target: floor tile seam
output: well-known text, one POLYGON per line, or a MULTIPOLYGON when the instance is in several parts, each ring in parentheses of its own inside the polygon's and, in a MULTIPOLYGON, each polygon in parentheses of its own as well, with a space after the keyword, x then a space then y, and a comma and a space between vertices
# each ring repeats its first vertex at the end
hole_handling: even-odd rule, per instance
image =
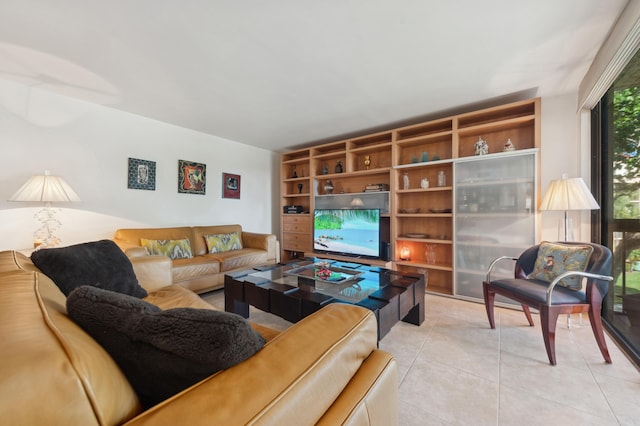
POLYGON ((402 378, 398 383, 398 388, 403 383, 413 368, 415 364, 417 359, 422 351, 427 340, 432 331, 434 326, 437 324, 438 320, 436 320, 435 325, 431 326, 423 338, 422 342, 419 346, 414 355, 405 373, 402 378))
MULTIPOLYGON (((622 424, 619 419, 613 406, 599 379, 596 376, 597 373, 593 371, 590 364, 585 360, 586 364, 589 372, 599 390, 607 405, 613 418, 615 419, 618 424, 622 424)), ((627 381, 627 380, 620 378, 614 377, 616 380, 620 380, 627 381)), ((581 353, 584 358, 584 353, 581 349, 581 353)), ((606 377, 612 377, 611 375, 606 377)), ((635 384, 637 383, 629 382, 635 384)))
POLYGON ((403 403, 409 405, 414 408, 427 413, 431 416, 435 417, 436 418, 444 424, 453 426, 456 423, 452 423, 443 418, 432 411, 430 410, 430 406, 424 405, 416 405, 408 401, 403 401, 403 403))
MULTIPOLYGON (((530 392, 525 389, 520 388, 516 388, 505 384, 503 390, 515 393, 519 395, 519 398, 522 394, 526 394, 535 398, 538 398, 544 401, 561 406, 565 406, 584 414, 604 420, 610 421, 612 420, 619 424, 620 422, 607 401, 607 406, 609 409, 609 413, 611 417, 606 418, 601 415, 590 412, 570 404, 558 402, 558 400, 543 396, 530 392)), ((500 389, 501 392, 503 387, 501 383, 499 390, 500 389)), ((498 398, 500 400, 500 393, 498 398)))
MULTIPOLYGON (((453 370, 457 372, 463 373, 474 378, 478 379, 495 384, 499 383, 494 379, 483 376, 468 370, 466 370, 455 365, 445 363, 441 361, 437 360, 430 360, 428 364, 431 366, 437 366, 442 369, 448 369, 453 370)), ((415 364, 415 360, 412 366, 415 364)))
MULTIPOLYGON (((570 332, 571 339, 580 350, 580 354, 584 361, 589 373, 598 387, 598 388, 607 402, 607 404, 610 408, 615 416, 615 411, 609 402, 609 400, 606 395, 600 381, 596 376, 598 374, 618 380, 623 380, 621 381, 627 382, 633 385, 637 385, 638 383, 616 376, 606 374, 604 371, 594 371, 592 367, 596 366, 599 368, 603 365, 599 364, 593 364, 589 362, 586 356, 587 350, 582 343, 579 342, 579 336, 575 333, 570 332)), ((593 335, 593 343, 597 348, 597 343, 593 335)), ((601 355, 599 348, 598 349, 598 353, 601 355)), ((608 351, 608 345, 607 348, 608 351)))

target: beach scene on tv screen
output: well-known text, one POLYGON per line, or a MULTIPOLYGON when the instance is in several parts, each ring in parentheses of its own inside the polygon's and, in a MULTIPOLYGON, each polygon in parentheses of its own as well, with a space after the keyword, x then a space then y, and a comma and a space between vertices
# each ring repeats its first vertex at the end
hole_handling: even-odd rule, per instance
POLYGON ((315 210, 314 215, 314 250, 324 252, 331 252, 375 257, 379 256, 380 210, 335 210, 315 210))

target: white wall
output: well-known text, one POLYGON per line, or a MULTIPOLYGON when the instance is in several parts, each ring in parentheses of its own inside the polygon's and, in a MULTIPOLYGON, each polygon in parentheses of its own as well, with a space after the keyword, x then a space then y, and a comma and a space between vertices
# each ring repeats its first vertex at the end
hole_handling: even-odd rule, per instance
MULTIPOLYGON (((40 225, 33 216, 41 207, 5 201, 32 175, 41 173, 46 169, 65 178, 81 197, 82 202, 65 206, 59 210, 58 217, 63 225, 58 234, 66 245, 103 238, 111 238, 115 229, 123 227, 239 223, 249 231, 279 233, 278 172, 279 163, 277 155, 268 151, 112 109, 67 98, 17 84, 0 80, 0 138, 2 149, 0 160, 0 249, 27 248, 32 245, 33 231, 40 225), (177 189, 178 159, 200 162, 207 165, 207 195, 178 194, 177 189), (127 189, 127 157, 156 161, 158 174, 155 191, 127 189), (221 199, 221 172, 241 174, 242 199, 221 199)), ((551 180, 560 178, 564 172, 571 177, 582 176, 588 184, 588 144, 580 144, 579 116, 576 111, 577 93, 542 99, 542 129, 541 182, 543 195, 551 180)), ((557 226, 562 217, 562 212, 542 212, 541 217, 541 237, 547 240, 557 240, 557 226)), ((586 213, 573 213, 577 240, 589 240, 589 217, 586 213)))
MULTIPOLYGON (((577 109, 577 92, 564 95, 542 99, 541 160, 541 197, 543 197, 551 181, 561 178, 564 172, 571 178, 582 177, 586 184, 590 184, 589 164, 590 154, 590 145, 587 140, 585 144, 583 140, 590 137, 581 130, 580 115, 577 109)), ((546 211, 541 213, 541 240, 558 241, 558 223, 563 220, 564 213, 557 211, 546 211)), ((579 241, 590 241, 590 218, 589 211, 568 213, 574 224, 574 240, 579 241)))
POLYGON ((98 105, 86 103, 14 83, 0 80, 0 137, 2 152, 0 159, 0 250, 29 248, 33 241, 33 232, 40 224, 32 217, 41 206, 6 201, 31 175, 42 174, 45 169, 63 177, 79 195, 82 201, 64 206, 57 215, 63 226, 57 234, 63 239, 62 245, 112 237, 115 229, 122 227, 162 226, 240 223, 245 230, 278 233, 278 220, 274 219, 277 208, 277 177, 278 157, 269 151, 193 131, 98 105), (181 194, 177 192, 178 163, 180 159, 206 164, 206 195, 181 194), (127 166, 129 157, 155 161, 157 168, 156 191, 127 189, 127 166), (222 172, 241 174, 241 200, 221 198, 222 172))

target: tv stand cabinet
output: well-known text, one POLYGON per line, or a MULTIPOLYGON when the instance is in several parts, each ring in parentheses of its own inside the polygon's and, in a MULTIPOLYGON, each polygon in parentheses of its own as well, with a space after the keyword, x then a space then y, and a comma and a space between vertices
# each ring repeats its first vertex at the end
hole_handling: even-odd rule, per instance
POLYGON ((312 252, 305 252, 303 256, 310 258, 328 259, 346 262, 365 264, 366 265, 383 267, 388 269, 392 269, 392 262, 383 260, 362 258, 349 256, 345 256, 332 254, 324 254, 312 252))

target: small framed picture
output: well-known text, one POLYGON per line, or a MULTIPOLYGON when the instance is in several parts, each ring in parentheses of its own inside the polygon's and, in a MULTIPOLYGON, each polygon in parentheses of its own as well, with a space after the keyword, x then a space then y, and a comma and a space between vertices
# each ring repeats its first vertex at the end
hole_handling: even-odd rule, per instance
POLYGON ((201 163, 192 162, 183 160, 179 160, 178 169, 178 193, 185 193, 205 195, 206 191, 206 165, 201 163))
POLYGON ((156 172, 156 163, 157 162, 133 158, 128 158, 128 189, 155 190, 156 172))
POLYGON ((222 173, 222 182, 223 186, 222 191, 222 197, 227 198, 240 199, 241 181, 240 175, 227 173, 222 173))

